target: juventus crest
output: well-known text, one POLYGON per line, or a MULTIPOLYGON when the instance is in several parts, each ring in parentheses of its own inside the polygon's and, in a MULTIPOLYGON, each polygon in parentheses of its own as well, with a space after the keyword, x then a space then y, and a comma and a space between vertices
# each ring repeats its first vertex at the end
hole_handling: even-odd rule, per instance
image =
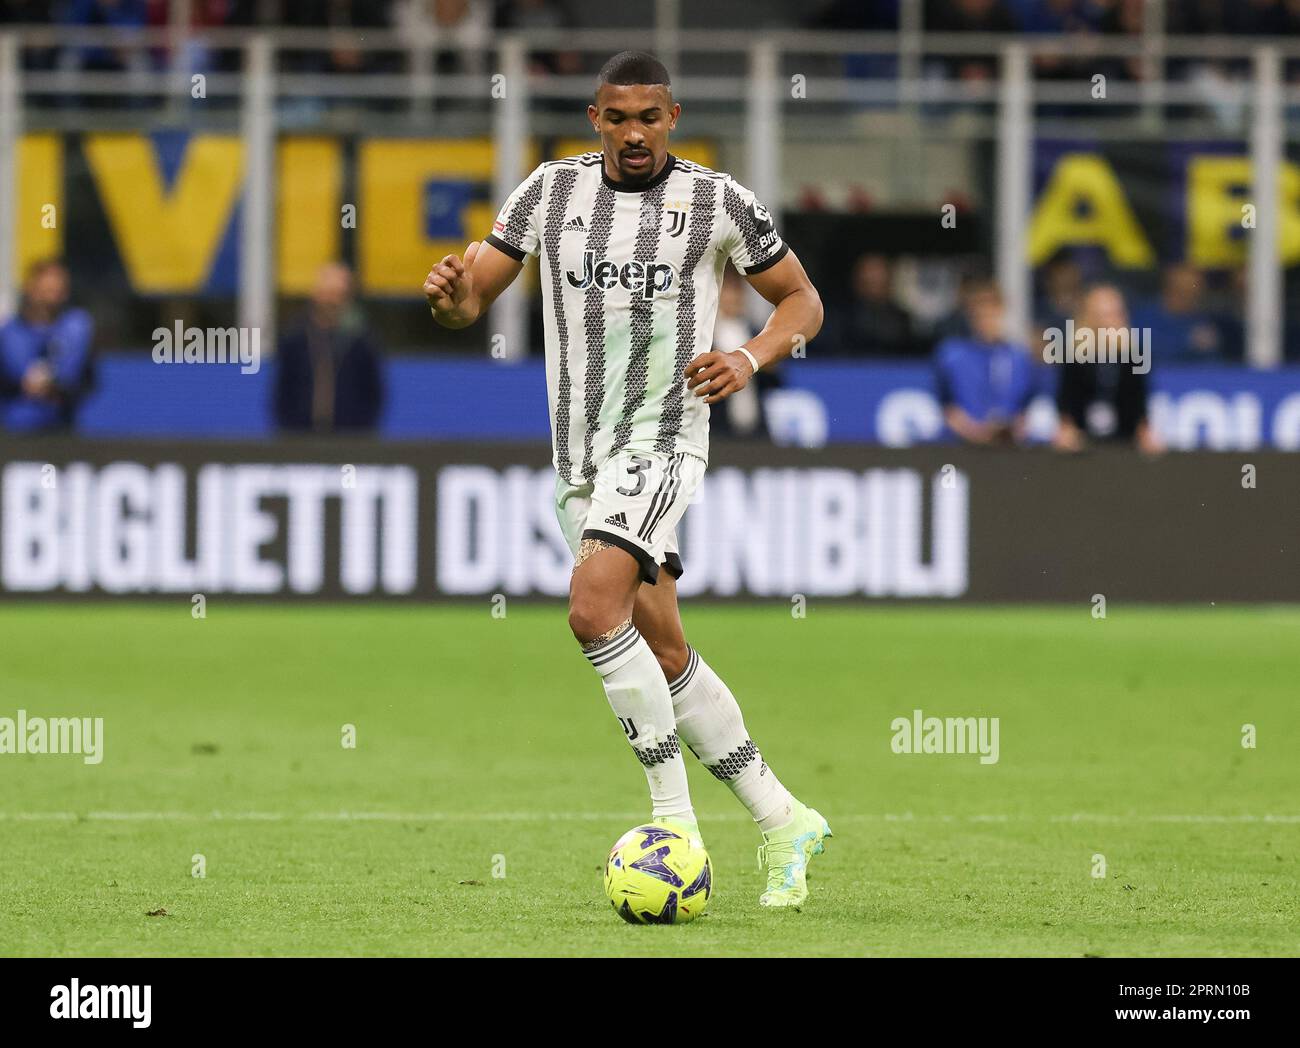
POLYGON ((669 217, 668 236, 673 237, 680 237, 686 226, 686 219, 690 206, 688 202, 669 202, 667 206, 667 213, 669 217))

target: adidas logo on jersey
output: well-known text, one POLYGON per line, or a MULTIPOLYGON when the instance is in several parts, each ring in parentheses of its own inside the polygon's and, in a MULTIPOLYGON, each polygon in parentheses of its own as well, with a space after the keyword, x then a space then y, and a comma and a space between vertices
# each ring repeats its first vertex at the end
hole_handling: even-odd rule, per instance
POLYGON ((577 216, 569 221, 562 227, 561 231, 579 231, 586 232, 587 229, 581 216, 577 216))
POLYGON ((611 515, 605 519, 605 523, 617 526, 625 530, 629 530, 629 526, 624 512, 621 511, 611 515))
POLYGON ((676 284, 676 270, 671 264, 656 262, 629 261, 621 266, 609 259, 596 260, 594 251, 588 250, 583 252, 583 271, 580 276, 569 270, 565 275, 571 286, 581 290, 596 286, 608 291, 619 285, 646 300, 653 299, 655 295, 668 292, 676 284))

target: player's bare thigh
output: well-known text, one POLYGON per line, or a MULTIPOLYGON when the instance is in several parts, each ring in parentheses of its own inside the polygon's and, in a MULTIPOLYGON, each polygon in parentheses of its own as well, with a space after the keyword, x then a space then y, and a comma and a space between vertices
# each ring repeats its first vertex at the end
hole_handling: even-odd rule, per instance
POLYGON ((570 582, 569 623, 575 637, 586 650, 598 647, 626 629, 633 616, 634 601, 640 582, 640 566, 636 559, 623 550, 597 539, 583 538, 581 542, 570 582))
POLYGON ((658 660, 666 678, 671 682, 685 670, 689 658, 677 601, 676 581, 669 572, 661 568, 656 585, 642 584, 636 592, 632 621, 645 640, 658 660))
POLYGON ((570 625, 576 638, 588 649, 607 642, 623 630, 629 618, 648 643, 668 680, 673 680, 685 669, 688 653, 678 607, 675 580, 669 572, 660 570, 656 586, 641 582, 639 564, 625 552, 598 539, 582 539, 570 584, 570 625))

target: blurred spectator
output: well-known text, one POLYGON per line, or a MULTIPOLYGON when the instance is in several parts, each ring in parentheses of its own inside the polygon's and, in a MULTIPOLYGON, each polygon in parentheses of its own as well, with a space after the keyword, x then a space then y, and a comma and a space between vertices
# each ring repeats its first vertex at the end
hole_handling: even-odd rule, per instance
MULTIPOLYGON (((54 19, 49 0, 0 0, 0 26, 7 23, 26 24, 48 24, 54 19)), ((53 70, 56 66, 59 49, 54 47, 23 46, 20 50, 22 68, 27 71, 42 72, 53 70)), ((48 104, 48 98, 29 93, 27 97, 28 104, 39 107, 48 104)))
MULTIPOLYGON (((1145 18, 1144 5, 1148 0, 1114 0, 1113 4, 1102 20, 1099 28, 1102 33, 1116 35, 1141 36, 1145 28, 1145 18)), ((1142 56, 1130 55, 1117 58, 1101 67, 1101 71, 1113 78, 1140 81, 1148 78, 1148 59, 1142 56)), ((1156 66, 1156 75, 1163 75, 1165 69, 1156 66)))
POLYGON ((833 351, 852 356, 892 357, 909 355, 914 349, 909 314, 896 302, 893 291, 893 269, 889 259, 879 253, 861 255, 855 263, 851 280, 852 299, 841 310, 830 341, 833 351))
POLYGON ((440 42, 434 53, 435 72, 440 75, 481 74, 486 71, 485 48, 490 45, 493 13, 490 0, 400 0, 394 11, 394 27, 408 39, 424 39, 436 32, 440 42))
POLYGON ((990 281, 971 288, 965 298, 970 337, 945 339, 936 349, 934 359, 939 398, 948 428, 965 442, 984 445, 1016 442, 1024 438, 1026 410, 1034 392, 1033 364, 1026 349, 1005 339, 1005 312, 1001 291, 990 281))
POLYGON ((300 323, 279 341, 273 412, 281 430, 325 432, 375 429, 383 408, 384 392, 380 357, 353 304, 353 280, 351 271, 343 264, 335 263, 322 267, 311 295, 311 303, 300 323))
POLYGON ((1044 265, 1040 273, 1041 287, 1041 296, 1037 312, 1043 327, 1064 327, 1066 319, 1075 315, 1084 289, 1084 278, 1082 268, 1067 252, 1057 254, 1044 265))
POLYGON ((1076 314, 1085 282, 1082 268, 1068 252, 1060 251, 1037 272, 1039 292, 1035 307, 1035 327, 1036 343, 1033 348, 1041 352, 1045 344, 1049 329, 1063 330, 1067 320, 1076 314))
MULTIPOLYGON (((504 0, 497 8, 495 23, 498 30, 552 30, 576 28, 578 23, 568 5, 560 0, 504 0)), ((582 61, 579 51, 536 51, 530 50, 528 56, 530 72, 535 75, 575 75, 582 73, 582 61)), ((564 102, 564 111, 568 111, 568 103, 564 102)))
POLYGON ((988 285, 996 283, 988 273, 987 268, 966 268, 960 276, 955 297, 948 313, 937 320, 934 326, 936 340, 940 341, 951 338, 968 339, 973 335, 969 320, 971 296, 985 289, 988 285))
POLYGON ((26 275, 20 312, 0 328, 0 409, 5 429, 14 432, 36 432, 70 428, 78 404, 93 382, 91 350, 94 326, 89 313, 77 308, 67 308, 70 290, 69 272, 60 261, 47 260, 35 263, 26 275))
MULTIPOLYGON (((60 8, 58 22, 79 27, 109 27, 124 31, 143 28, 147 21, 147 5, 145 0, 70 0, 60 8)), ((59 66, 67 71, 112 72, 142 72, 148 70, 149 58, 145 49, 97 45, 88 47, 71 47, 61 52, 57 60, 59 66)), ((139 103, 139 98, 98 94, 88 94, 80 99, 80 105, 89 108, 120 107, 139 103)))
POLYGON ((943 257, 900 257, 895 264, 893 281, 896 299, 907 313, 912 336, 914 353, 928 355, 938 340, 950 334, 965 334, 964 319, 958 332, 942 327, 958 305, 964 274, 970 261, 958 255, 943 257))
MULTIPOLYGON (((1016 26, 1003 0, 926 0, 924 27, 927 32, 945 33, 969 31, 983 33, 1014 33, 1016 26)), ((998 58, 993 55, 947 55, 941 63, 946 73, 952 79, 984 81, 996 79, 998 70, 998 58)))
MULTIPOLYGON (((769 368, 758 371, 744 388, 711 407, 709 426, 711 435, 754 440, 770 440, 763 408, 763 399, 770 390, 781 386, 781 381, 777 372, 769 368)), ((732 352, 749 341, 757 332, 746 316, 745 305, 746 286, 736 271, 728 266, 719 294, 719 309, 715 325, 712 348, 717 351, 732 352)))
MULTIPOLYGON (((285 72, 328 74, 375 74, 400 72, 404 68, 405 56, 392 51, 364 49, 358 45, 364 40, 364 33, 352 31, 390 28, 392 0, 295 0, 283 6, 283 23, 290 27, 325 28, 338 31, 332 35, 333 45, 327 50, 284 50, 280 52, 280 64, 285 72)), ((296 97, 281 100, 282 123, 308 125, 318 121, 324 108, 357 105, 354 101, 343 99, 323 99, 296 97)), ((363 108, 382 111, 396 109, 400 103, 391 98, 371 98, 361 103, 363 108)))
MULTIPOLYGON (((1023 32, 1035 34, 1067 34, 1070 38, 1063 49, 1046 51, 1033 56, 1035 78, 1045 81, 1081 81, 1090 83, 1099 74, 1107 80, 1130 81, 1142 79, 1144 62, 1141 58, 1115 55, 1104 39, 1107 34, 1140 35, 1143 29, 1143 0, 1007 0, 1014 21, 1023 32)), ((1043 105, 1039 111, 1041 116, 1070 118, 1098 116, 1097 107, 1057 102, 1043 105)), ((1109 117, 1131 112, 1129 108, 1111 104, 1102 111, 1109 117)))
MULTIPOLYGON (((59 23, 75 26, 91 26, 127 29, 142 28, 147 23, 147 3, 143 0, 68 0, 60 8, 59 23)), ((80 68, 118 70, 126 67, 122 57, 109 48, 90 48, 80 52, 80 68)))
MULTIPOLYGON (((219 28, 233 26, 247 26, 253 24, 256 11, 257 0, 191 0, 191 24, 196 27, 205 28, 219 28)), ((169 21, 175 5, 158 1, 158 5, 164 9, 165 15, 160 25, 169 21)))
POLYGON ((1078 33, 1095 29, 1097 12, 1094 5, 1076 0, 1006 0, 1015 23, 1021 31, 1028 33, 1078 33))
MULTIPOLYGON (((899 0, 824 0, 821 4, 803 15, 802 24, 810 29, 858 32, 867 31, 897 31, 899 27, 899 0)), ((897 55, 865 54, 846 54, 843 60, 844 75, 851 79, 881 79, 897 76, 897 55)))
MULTIPOLYGON (((1147 375, 1136 371, 1130 363, 1062 363, 1057 395, 1059 422, 1052 444, 1061 451, 1081 451, 1089 438, 1133 442, 1142 452, 1155 453, 1163 451, 1163 445, 1150 426, 1147 413, 1147 375)), ((1129 328, 1129 316, 1122 292, 1113 285, 1098 285, 1087 291, 1081 302, 1079 314, 1075 320, 1075 332, 1090 327, 1094 332, 1129 328)))
MULTIPOLYGON (((172 55, 166 48, 154 52, 155 65, 159 68, 179 68, 191 75, 198 73, 231 73, 240 71, 243 55, 236 49, 211 47, 202 37, 193 36, 186 39, 178 55, 172 55)), ((191 0, 190 23, 194 29, 216 29, 252 26, 254 19, 256 0, 191 0)), ((159 28, 171 25, 175 10, 169 0, 150 0, 148 18, 150 28, 159 28)))
MULTIPOLYGON (((324 28, 344 30, 389 27, 392 23, 391 12, 392 0, 298 0, 285 5, 283 22, 287 25, 308 28, 324 28)), ((350 46, 347 38, 343 37, 338 45, 326 54, 326 70, 341 72, 368 72, 376 53, 358 50, 350 46)))
MULTIPOLYGON (((1168 32, 1179 34, 1216 34, 1286 36, 1295 32, 1296 26, 1290 15, 1291 2, 1284 3, 1279 0, 1184 0, 1184 3, 1166 4, 1168 32)), ((1245 113, 1242 103, 1230 94, 1233 82, 1250 78, 1251 60, 1247 57, 1229 59, 1211 60, 1192 58, 1181 59, 1172 63, 1175 74, 1192 82, 1204 97, 1209 108, 1223 127, 1240 127, 1245 113)))
POLYGON ((1134 311, 1134 326, 1150 329, 1153 349, 1162 362, 1187 362, 1216 360, 1222 356, 1222 337, 1220 328, 1213 315, 1205 306, 1206 290, 1203 275, 1191 264, 1177 263, 1164 269, 1160 299, 1134 311))
POLYGON ((1245 315, 1247 307, 1247 287, 1248 275, 1246 266, 1239 266, 1228 273, 1225 295, 1222 306, 1216 313, 1216 319, 1220 334, 1223 356, 1230 362, 1238 364, 1244 362, 1245 348, 1245 315))

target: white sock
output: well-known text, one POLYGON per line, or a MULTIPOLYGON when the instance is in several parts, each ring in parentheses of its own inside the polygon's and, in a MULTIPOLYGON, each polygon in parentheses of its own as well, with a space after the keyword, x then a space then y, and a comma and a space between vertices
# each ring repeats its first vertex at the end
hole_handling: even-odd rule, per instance
POLYGON ((652 816, 683 816, 694 819, 684 762, 680 752, 669 688, 657 659, 635 627, 629 623, 627 628, 599 647, 584 653, 601 676, 608 701, 619 719, 637 757, 644 767, 653 805, 652 816))
POLYGON ((729 688, 692 648, 688 648, 689 656, 686 668, 669 686, 680 737, 713 775, 727 785, 748 810, 762 831, 767 832, 789 824, 794 817, 795 800, 764 762, 760 753, 746 731, 741 711, 729 688))

